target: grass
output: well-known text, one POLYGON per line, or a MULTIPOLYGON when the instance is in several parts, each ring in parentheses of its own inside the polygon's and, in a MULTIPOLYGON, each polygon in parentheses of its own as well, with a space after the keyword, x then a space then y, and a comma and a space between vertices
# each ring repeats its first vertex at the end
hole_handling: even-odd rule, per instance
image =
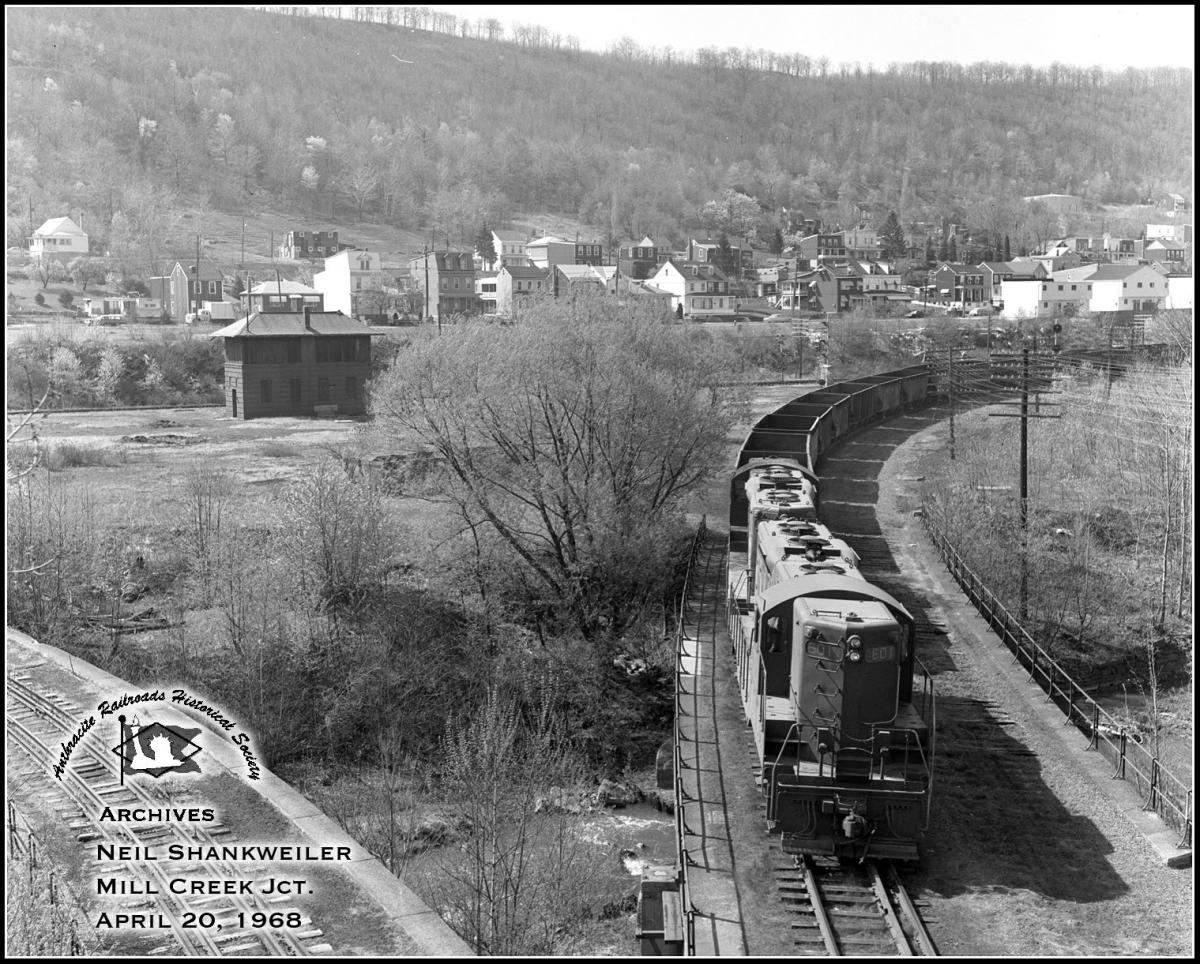
MULTIPOLYGON (((127 462, 128 456, 124 449, 112 446, 84 444, 70 441, 49 442, 40 446, 39 463, 52 472, 75 468, 118 466, 127 462)), ((10 450, 10 464, 19 470, 26 468, 33 462, 33 445, 25 442, 15 452, 10 450)))
POLYGON ((259 446, 259 451, 262 455, 273 458, 291 458, 300 456, 301 452, 295 445, 274 439, 268 439, 259 446))

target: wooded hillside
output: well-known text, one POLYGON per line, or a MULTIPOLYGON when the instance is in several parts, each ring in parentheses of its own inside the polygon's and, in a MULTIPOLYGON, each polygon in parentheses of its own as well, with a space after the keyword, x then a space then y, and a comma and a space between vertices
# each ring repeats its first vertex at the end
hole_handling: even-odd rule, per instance
POLYGON ((1056 66, 1042 70, 1002 65, 910 64, 881 73, 829 68, 828 59, 750 51, 702 51, 687 60, 628 42, 602 56, 516 32, 510 42, 499 28, 439 32, 402 25, 427 22, 399 11, 396 26, 230 8, 25 8, 8 10, 8 245, 23 243, 29 222, 84 211, 95 248, 170 230, 169 208, 184 206, 239 211, 270 205, 324 221, 370 220, 433 230, 453 243, 469 243, 482 220, 497 225, 518 211, 556 211, 591 224, 605 236, 677 238, 700 224, 703 205, 730 188, 758 199, 767 223, 783 208, 852 225, 859 205, 882 215, 896 209, 905 224, 970 219, 973 206, 1045 192, 1076 193, 1097 201, 1132 203, 1190 186, 1192 72, 1169 69, 1113 73, 1056 66))

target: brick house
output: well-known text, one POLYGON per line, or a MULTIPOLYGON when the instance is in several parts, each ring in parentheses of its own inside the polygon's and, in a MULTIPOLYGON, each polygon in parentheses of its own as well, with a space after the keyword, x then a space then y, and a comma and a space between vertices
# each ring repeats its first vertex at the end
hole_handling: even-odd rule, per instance
POLYGON ((639 280, 644 280, 652 276, 665 258, 660 257, 658 246, 648 234, 639 243, 619 246, 617 264, 623 277, 639 280))
POLYGON ((371 373, 371 334, 365 325, 338 312, 261 312, 216 331, 210 337, 224 339, 226 415, 241 419, 318 414, 318 410, 358 416, 366 411, 366 385, 371 373))
POLYGON ((942 262, 930 272, 930 280, 935 290, 935 296, 939 301, 958 302, 965 306, 989 303, 991 299, 991 288, 985 281, 985 273, 982 266, 973 266, 960 263, 942 262))

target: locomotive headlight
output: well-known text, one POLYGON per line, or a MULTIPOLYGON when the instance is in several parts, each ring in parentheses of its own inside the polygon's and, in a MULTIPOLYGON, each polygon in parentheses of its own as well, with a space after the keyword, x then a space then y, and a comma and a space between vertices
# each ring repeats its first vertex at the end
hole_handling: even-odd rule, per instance
POLYGON ((862 657, 861 651, 856 650, 852 650, 847 653, 847 657, 850 662, 856 663, 860 661, 862 657))
POLYGON ((851 650, 860 650, 862 647, 862 641, 860 637, 855 635, 848 637, 847 644, 851 650))

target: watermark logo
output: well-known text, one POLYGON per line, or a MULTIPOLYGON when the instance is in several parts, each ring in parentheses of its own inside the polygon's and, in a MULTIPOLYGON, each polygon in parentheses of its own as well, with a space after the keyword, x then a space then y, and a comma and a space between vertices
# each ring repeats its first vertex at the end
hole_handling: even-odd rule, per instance
POLYGON ((196 741, 201 729, 170 726, 156 721, 141 726, 136 716, 132 723, 127 723, 124 714, 119 716, 120 742, 111 750, 121 758, 121 781, 127 776, 149 776, 157 779, 166 774, 200 773, 200 767, 195 758, 202 749, 196 741))

